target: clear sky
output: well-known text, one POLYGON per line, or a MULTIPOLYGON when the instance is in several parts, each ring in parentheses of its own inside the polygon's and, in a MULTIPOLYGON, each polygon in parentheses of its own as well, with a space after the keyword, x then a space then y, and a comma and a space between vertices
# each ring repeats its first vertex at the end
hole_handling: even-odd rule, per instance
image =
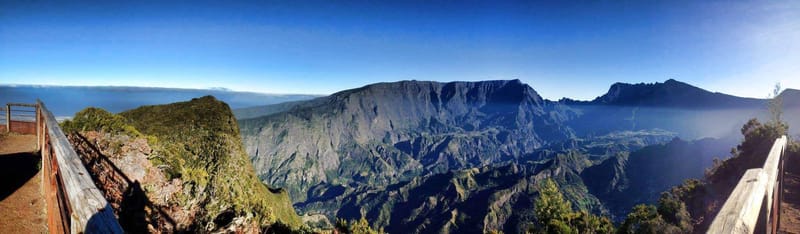
POLYGON ((66 3, 37 2, 25 3, 1 1, 0 6, 0 84, 109 85, 202 88, 221 87, 242 91, 327 94, 376 82, 416 79, 437 81, 503 79, 519 79, 530 85, 546 98, 557 99, 564 97, 591 99, 604 93, 613 82, 655 82, 673 78, 710 90, 751 97, 765 97, 777 81, 785 87, 800 88, 800 1, 731 2, 663 1, 539 2, 369 1, 351 2, 339 1, 283 2, 277 1, 228 3, 191 1, 182 3, 142 2, 131 4, 102 2, 66 3))

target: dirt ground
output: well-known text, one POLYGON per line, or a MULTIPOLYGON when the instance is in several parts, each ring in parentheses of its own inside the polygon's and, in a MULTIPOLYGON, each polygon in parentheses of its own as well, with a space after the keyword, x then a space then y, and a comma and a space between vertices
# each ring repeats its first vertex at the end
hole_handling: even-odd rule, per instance
POLYGON ((0 136, 0 155, 10 154, 14 153, 31 152, 36 151, 36 135, 22 135, 11 133, 2 133, 0 136))
POLYGON ((0 136, 0 179, 0 215, 0 233, 44 233, 48 232, 45 202, 42 189, 41 157, 36 152, 36 135, 27 135, 5 134, 0 136))

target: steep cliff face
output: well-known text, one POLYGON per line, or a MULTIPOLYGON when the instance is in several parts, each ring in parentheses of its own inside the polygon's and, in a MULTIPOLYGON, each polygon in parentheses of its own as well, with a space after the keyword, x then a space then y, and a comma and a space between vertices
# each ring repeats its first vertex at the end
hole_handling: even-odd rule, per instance
MULTIPOLYGON (((252 166, 242 147, 236 120, 227 104, 207 96, 189 101, 157 106, 147 106, 123 112, 117 115, 98 109, 90 108, 76 114, 74 119, 63 124, 65 130, 79 132, 80 137, 72 137, 74 144, 83 149, 95 147, 102 157, 110 158, 114 165, 122 170, 124 176, 132 179, 121 187, 123 192, 131 188, 131 182, 137 181, 139 188, 156 207, 165 210, 177 224, 175 228, 165 230, 190 231, 255 231, 279 221, 297 227, 300 223, 286 192, 271 190, 256 177, 252 166), (82 137, 88 141, 74 141, 82 137)), ((100 166, 99 174, 105 174, 102 169, 110 166, 100 166)))
POLYGON ((417 176, 485 165, 523 156, 548 143, 573 137, 572 130, 560 124, 571 114, 559 105, 542 99, 533 89, 517 80, 505 81, 463 82, 444 83, 411 81, 380 83, 338 93, 301 104, 288 111, 254 119, 242 120, 243 138, 260 178, 270 184, 288 189, 292 198, 299 202, 306 199, 308 189, 320 183, 349 184, 389 184, 417 176))

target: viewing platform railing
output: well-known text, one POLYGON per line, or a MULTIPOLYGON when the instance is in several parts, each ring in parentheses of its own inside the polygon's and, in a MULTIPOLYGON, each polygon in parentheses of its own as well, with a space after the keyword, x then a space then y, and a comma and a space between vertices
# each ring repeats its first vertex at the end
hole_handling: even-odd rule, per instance
POLYGON ((48 228, 50 233, 124 233, 110 205, 104 197, 102 192, 97 188, 81 160, 65 136, 54 116, 40 100, 35 104, 8 104, 6 110, 6 131, 18 132, 19 128, 14 125, 32 124, 32 130, 37 136, 37 143, 42 157, 43 187, 47 208, 48 228), (22 115, 18 122, 12 110, 12 106, 33 107, 33 114, 22 115), (33 119, 26 119, 32 115, 33 119))
POLYGON ((775 141, 762 168, 749 169, 744 174, 726 201, 708 229, 707 233, 765 233, 777 233, 779 222, 780 207, 782 186, 783 160, 784 151, 787 143, 787 137, 783 136, 775 141), (760 218, 767 226, 761 230, 755 230, 760 218))

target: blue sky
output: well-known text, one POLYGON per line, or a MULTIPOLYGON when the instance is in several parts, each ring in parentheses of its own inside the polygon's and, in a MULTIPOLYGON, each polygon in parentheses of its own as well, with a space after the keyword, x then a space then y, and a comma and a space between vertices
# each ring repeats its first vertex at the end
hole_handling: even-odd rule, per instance
POLYGON ((146 2, 130 3, 84 2, 80 3, 46 2, 23 3, 2 1, 0 5, 0 84, 99 85, 149 86, 195 88, 224 87, 241 91, 326 94, 371 83, 412 79, 444 81, 462 80, 519 79, 530 85, 546 98, 557 99, 564 97, 591 99, 604 93, 613 82, 656 82, 672 78, 711 90, 749 97, 765 97, 777 81, 790 88, 800 88, 800 2, 728 2, 671 1, 535 2, 432 1, 414 2, 363 1, 251 2, 146 2))

